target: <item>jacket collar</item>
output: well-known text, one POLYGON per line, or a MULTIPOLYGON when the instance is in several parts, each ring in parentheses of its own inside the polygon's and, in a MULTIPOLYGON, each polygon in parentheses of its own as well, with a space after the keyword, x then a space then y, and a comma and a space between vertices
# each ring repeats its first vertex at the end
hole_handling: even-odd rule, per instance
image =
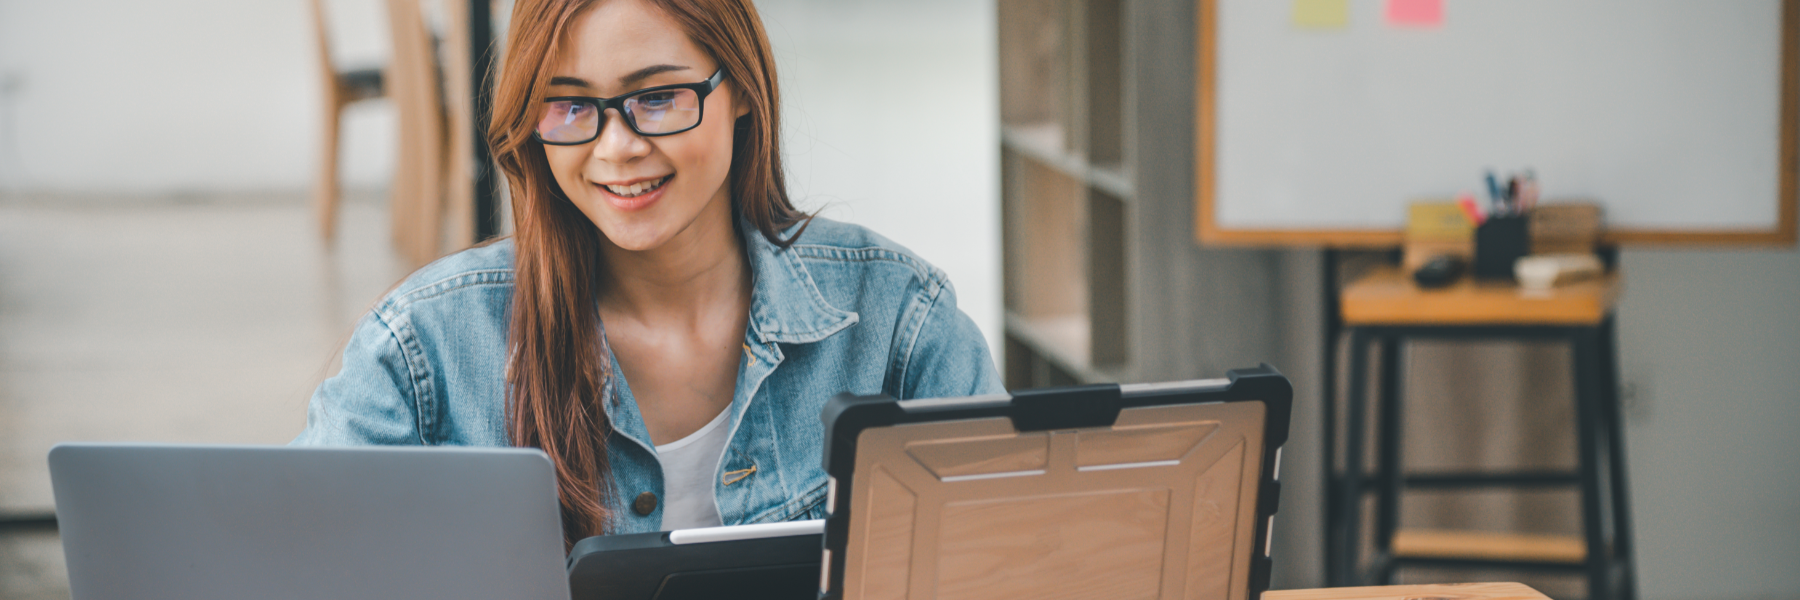
MULTIPOLYGON (((754 336, 762 343, 809 343, 821 340, 858 322, 859 314, 831 306, 824 298, 812 276, 791 248, 784 249, 772 244, 749 220, 739 218, 739 228, 753 276, 750 321, 754 336)), ((783 236, 790 236, 801 227, 796 225, 783 232, 783 236)))
MULTIPOLYGON (((745 334, 746 361, 740 372, 732 406, 731 431, 735 432, 744 410, 765 378, 784 360, 784 354, 776 343, 810 343, 819 341, 858 322, 859 314, 838 309, 827 303, 807 269, 791 249, 782 249, 771 243, 747 220, 739 219, 739 230, 753 274, 749 330, 745 334)), ((601 404, 614 430, 654 455, 654 451, 641 414, 622 377, 607 377, 603 397, 613 400, 601 404)), ((607 348, 613 373, 622 373, 616 355, 607 348)), ((782 233, 790 237, 798 226, 782 233)))

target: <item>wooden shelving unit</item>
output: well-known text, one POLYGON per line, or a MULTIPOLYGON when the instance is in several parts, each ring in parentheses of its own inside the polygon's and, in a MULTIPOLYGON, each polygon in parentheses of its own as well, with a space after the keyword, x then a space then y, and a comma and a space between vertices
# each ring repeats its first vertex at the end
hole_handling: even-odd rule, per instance
POLYGON ((1002 119, 1003 209, 1006 281, 1007 376, 1010 387, 1035 387, 1104 379, 1129 360, 1124 277, 1126 214, 1134 195, 1123 124, 1129 119, 1124 85, 1123 0, 1002 0, 999 4, 1002 119))
POLYGON ((1014 389, 1078 383, 1148 381, 1220 376, 1226 369, 1256 365, 1274 355, 1275 323, 1267 316, 1277 293, 1267 252, 1207 249, 1196 245, 1192 236, 1195 151, 1196 4, 1191 0, 998 0, 997 9, 1000 91, 1006 383, 1014 389))

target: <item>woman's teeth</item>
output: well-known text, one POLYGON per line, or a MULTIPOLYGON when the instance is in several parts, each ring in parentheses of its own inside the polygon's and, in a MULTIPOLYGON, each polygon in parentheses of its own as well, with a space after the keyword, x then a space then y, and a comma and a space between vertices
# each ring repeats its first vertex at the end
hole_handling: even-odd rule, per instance
POLYGON ((659 188, 673 176, 673 175, 625 186, 603 185, 608 191, 616 195, 627 198, 639 196, 659 188))

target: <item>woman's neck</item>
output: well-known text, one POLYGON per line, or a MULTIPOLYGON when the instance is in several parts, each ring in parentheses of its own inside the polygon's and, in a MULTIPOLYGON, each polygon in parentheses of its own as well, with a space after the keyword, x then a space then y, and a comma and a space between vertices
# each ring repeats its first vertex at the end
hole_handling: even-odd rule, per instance
POLYGON ((709 206, 686 229, 658 248, 645 251, 627 251, 603 240, 602 246, 605 264, 600 302, 602 311, 644 323, 681 324, 702 329, 718 318, 745 315, 749 306, 750 270, 727 200, 709 206))

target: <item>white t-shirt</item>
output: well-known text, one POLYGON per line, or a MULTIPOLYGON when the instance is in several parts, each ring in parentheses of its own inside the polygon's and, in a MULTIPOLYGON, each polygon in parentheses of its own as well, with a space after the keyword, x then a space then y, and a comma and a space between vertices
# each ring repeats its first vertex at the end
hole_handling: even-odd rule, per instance
POLYGON ((713 480, 728 440, 728 430, 724 425, 728 410, 721 410, 718 416, 697 431, 679 440, 655 447, 664 476, 662 530, 669 530, 721 526, 722 519, 717 507, 713 480))

